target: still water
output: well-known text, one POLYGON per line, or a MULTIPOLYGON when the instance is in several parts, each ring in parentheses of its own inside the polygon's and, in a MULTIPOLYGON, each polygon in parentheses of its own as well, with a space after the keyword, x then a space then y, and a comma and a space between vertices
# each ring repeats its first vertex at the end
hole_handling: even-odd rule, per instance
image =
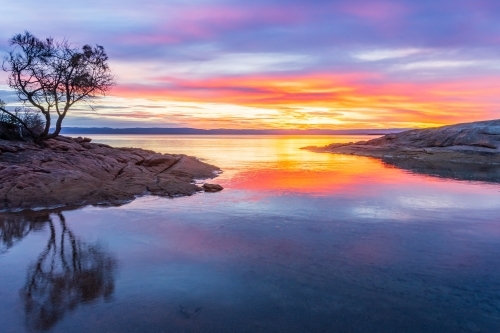
POLYGON ((370 158, 314 153, 298 149, 304 146, 362 140, 367 137, 191 136, 102 136, 93 136, 95 141, 117 146, 133 146, 164 152, 194 155, 225 170, 215 181, 226 189, 218 193, 203 193, 176 199, 143 197, 120 207, 86 207, 76 210, 0 215, 0 332, 343 332, 500 332, 500 185, 434 177, 402 170, 370 158))

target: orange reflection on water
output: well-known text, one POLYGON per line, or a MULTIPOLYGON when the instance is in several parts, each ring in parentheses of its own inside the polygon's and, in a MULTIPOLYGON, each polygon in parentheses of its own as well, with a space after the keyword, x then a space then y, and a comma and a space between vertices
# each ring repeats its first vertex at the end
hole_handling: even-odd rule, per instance
POLYGON ((138 147, 163 153, 184 154, 195 156, 222 169, 224 173, 209 182, 219 183, 229 191, 236 189, 246 190, 260 197, 271 194, 288 193, 319 195, 341 194, 345 195, 368 194, 378 195, 382 192, 393 192, 393 200, 398 200, 412 206, 419 205, 423 207, 442 207, 454 204, 447 198, 465 196, 473 191, 480 195, 485 189, 458 182, 446 182, 441 179, 422 175, 408 177, 408 171, 389 166, 377 159, 354 156, 311 152, 299 148, 307 146, 324 146, 334 142, 340 143, 362 141, 374 138, 374 136, 293 136, 257 135, 93 135, 94 141, 108 144, 118 147, 138 147), (435 189, 424 197, 418 193, 418 189, 431 187, 435 189), (438 197, 428 198, 433 194, 444 193, 438 197), (403 196, 399 195, 402 188, 406 188, 403 196))
MULTIPOLYGON (((232 179, 224 183, 231 188, 262 192, 307 194, 318 195, 327 195, 341 192, 347 195, 368 191, 364 185, 372 183, 380 183, 397 185, 401 183, 406 174, 402 171, 389 168, 380 161, 372 158, 344 155, 311 152, 297 149, 300 144, 290 139, 277 141, 274 146, 265 148, 270 150, 269 155, 274 155, 276 159, 252 168, 244 169, 236 173, 232 179)), ((337 142, 341 140, 346 138, 337 138, 337 142)))

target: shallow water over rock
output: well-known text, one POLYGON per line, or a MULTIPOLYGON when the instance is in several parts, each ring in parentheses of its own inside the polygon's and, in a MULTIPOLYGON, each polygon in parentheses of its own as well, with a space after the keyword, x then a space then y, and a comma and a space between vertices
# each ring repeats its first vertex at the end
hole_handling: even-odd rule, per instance
POLYGON ((500 325, 500 184, 465 181, 413 173, 371 158, 317 153, 300 150, 303 146, 367 139, 360 137, 299 137, 95 136, 94 141, 117 146, 134 146, 166 153, 195 155, 225 171, 216 180, 225 190, 217 193, 200 193, 190 197, 174 198, 143 197, 123 206, 104 208, 91 206, 76 210, 0 215, 0 319, 2 332, 44 331, 55 332, 425 332, 499 332, 500 325))

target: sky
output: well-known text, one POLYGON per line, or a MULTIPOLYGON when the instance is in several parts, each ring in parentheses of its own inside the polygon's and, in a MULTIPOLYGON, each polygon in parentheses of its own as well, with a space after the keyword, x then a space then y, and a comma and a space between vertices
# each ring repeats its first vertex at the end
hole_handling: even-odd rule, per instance
MULTIPOLYGON (((206 129, 223 128, 322 128, 326 129, 427 127, 454 123, 500 118, 500 1, 496 0, 214 0, 173 1, 169 0, 71 1, 46 0, 43 5, 34 0, 6 0, 2 5, 2 18, 0 22, 0 54, 10 49, 7 40, 15 34, 28 30, 39 38, 54 37, 57 41, 65 38, 78 48, 88 43, 105 46, 117 84, 106 97, 94 103, 94 110, 83 104, 71 110, 64 125, 83 127, 193 127, 206 129)), ((15 98, 6 85, 6 73, 0 72, 0 97, 15 106, 15 98)))

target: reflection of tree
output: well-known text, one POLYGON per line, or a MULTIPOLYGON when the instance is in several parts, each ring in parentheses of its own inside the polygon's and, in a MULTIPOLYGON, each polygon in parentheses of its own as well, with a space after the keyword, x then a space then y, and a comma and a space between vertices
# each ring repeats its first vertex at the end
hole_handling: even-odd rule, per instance
POLYGON ((79 240, 67 226, 64 216, 59 212, 59 224, 54 223, 52 219, 48 219, 50 237, 45 248, 36 261, 29 269, 26 284, 21 293, 25 306, 28 328, 38 330, 46 330, 50 328, 64 316, 65 312, 73 310, 81 303, 87 303, 102 297, 108 300, 114 290, 114 275, 116 264, 114 259, 97 245, 88 244, 79 240))
POLYGON ((44 213, 32 216, 20 215, 2 216, 0 223, 0 254, 5 252, 14 245, 29 234, 30 232, 42 229, 45 224, 50 219, 49 214, 44 213))

